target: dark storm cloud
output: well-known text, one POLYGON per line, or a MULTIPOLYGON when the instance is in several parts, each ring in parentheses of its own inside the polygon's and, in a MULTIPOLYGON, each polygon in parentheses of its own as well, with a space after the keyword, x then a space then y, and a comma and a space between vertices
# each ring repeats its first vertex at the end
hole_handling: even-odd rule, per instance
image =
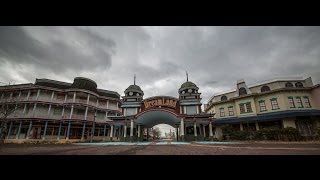
POLYGON ((76 39, 69 38, 67 34, 63 34, 59 29, 54 27, 50 28, 44 28, 43 30, 49 31, 49 34, 59 34, 62 38, 45 43, 35 38, 22 27, 0 27, 0 55, 12 63, 23 64, 32 64, 45 69, 58 73, 75 70, 77 71, 90 70, 97 68, 109 68, 111 65, 111 53, 113 52, 116 45, 113 40, 103 38, 86 29, 73 28, 75 35, 81 36, 83 46, 83 50, 79 45, 78 47, 71 42, 78 40, 76 39), (85 51, 89 51, 89 53, 82 53, 85 51))
POLYGON ((320 27, 314 27, 0 27, 0 61, 2 69, 6 74, 0 76, 0 81, 5 81, 9 78, 18 81, 34 82, 34 78, 48 78, 71 81, 76 76, 84 76, 97 81, 98 87, 117 91, 121 94, 133 81, 133 74, 137 74, 137 83, 144 91, 146 97, 163 94, 177 97, 177 92, 182 83, 186 81, 185 71, 188 70, 189 80, 197 84, 200 89, 204 104, 214 93, 235 88, 237 80, 243 79, 249 84, 279 77, 294 77, 301 76, 306 78, 312 76, 314 83, 320 83, 320 27))

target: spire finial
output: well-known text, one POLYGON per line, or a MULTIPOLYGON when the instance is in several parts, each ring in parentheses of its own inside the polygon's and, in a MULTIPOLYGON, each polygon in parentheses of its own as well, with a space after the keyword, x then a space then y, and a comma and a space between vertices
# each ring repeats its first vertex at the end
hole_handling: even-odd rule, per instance
POLYGON ((134 84, 135 86, 136 75, 135 73, 134 76, 134 84))
POLYGON ((188 81, 188 74, 186 70, 187 83, 188 81))

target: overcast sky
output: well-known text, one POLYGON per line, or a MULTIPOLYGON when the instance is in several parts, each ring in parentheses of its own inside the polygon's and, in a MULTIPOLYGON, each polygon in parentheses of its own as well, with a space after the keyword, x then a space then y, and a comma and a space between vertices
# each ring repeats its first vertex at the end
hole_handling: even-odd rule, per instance
POLYGON ((248 84, 279 77, 312 77, 315 84, 320 82, 320 27, 315 27, 0 27, 0 82, 8 83, 10 81, 16 84, 34 82, 36 78, 46 78, 73 83, 74 77, 81 76, 89 78, 97 82, 98 88, 116 91, 121 95, 128 86, 133 83, 133 74, 137 76, 136 84, 140 86, 145 94, 145 98, 157 95, 166 95, 178 97, 178 89, 186 80, 185 70, 188 71, 190 81, 194 82, 200 89, 204 104, 215 93, 235 88, 237 80, 243 78, 248 84))

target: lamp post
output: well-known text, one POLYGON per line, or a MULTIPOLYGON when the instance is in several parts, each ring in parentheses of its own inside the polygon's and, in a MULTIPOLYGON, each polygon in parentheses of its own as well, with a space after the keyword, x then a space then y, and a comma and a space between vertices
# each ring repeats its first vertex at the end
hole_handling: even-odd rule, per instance
POLYGON ((96 113, 94 115, 93 126, 92 124, 91 134, 90 143, 92 143, 93 139, 94 132, 95 128, 95 125, 96 113))

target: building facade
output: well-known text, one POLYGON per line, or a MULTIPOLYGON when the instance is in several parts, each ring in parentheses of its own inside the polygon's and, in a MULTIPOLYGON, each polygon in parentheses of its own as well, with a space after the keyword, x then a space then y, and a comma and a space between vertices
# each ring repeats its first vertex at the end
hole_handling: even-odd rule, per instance
POLYGON ((197 85, 187 79, 178 90, 178 97, 164 96, 157 96, 144 98, 144 92, 135 82, 126 89, 122 98, 117 92, 97 88, 97 84, 88 78, 76 77, 73 83, 69 83, 46 79, 36 79, 35 83, 0 86, 0 111, 7 108, 15 110, 6 117, 1 117, 1 126, 0 133, 5 134, 6 142, 46 141, 148 141, 151 128, 158 124, 168 124, 175 128, 175 137, 177 141, 189 141, 221 139, 223 135, 221 127, 225 124, 230 124, 235 131, 256 131, 267 128, 276 128, 280 129, 290 127, 298 129, 302 136, 314 136, 318 127, 320 127, 320 85, 313 85, 311 78, 304 79, 300 78, 288 78, 276 79, 247 86, 244 80, 238 81, 235 89, 212 96, 202 113, 201 94, 197 85))
POLYGON ((144 94, 140 87, 134 83, 127 88, 124 92, 123 98, 116 92, 97 88, 97 84, 88 78, 76 77, 73 83, 69 83, 46 79, 36 79, 35 83, 23 84, 4 86, 0 86, 0 108, 8 107, 14 111, 1 119, 1 128, 7 142, 21 142, 34 140, 43 141, 66 141, 139 141, 148 140, 149 131, 155 125, 164 123, 172 126, 176 128, 177 140, 201 140, 213 138, 212 127, 213 114, 208 114, 201 112, 201 100, 198 88, 195 84, 189 81, 183 83, 178 91, 179 98, 167 96, 157 96, 144 99, 144 94))
POLYGON ((319 84, 314 86, 311 77, 306 79, 300 78, 287 78, 275 79, 247 86, 244 80, 240 80, 238 81, 235 89, 213 95, 205 106, 205 113, 215 113, 214 121, 215 131, 215 137, 221 140, 223 133, 220 127, 225 124, 230 124, 234 130, 244 131, 249 130, 257 131, 266 128, 279 128, 279 129, 288 127, 297 128, 299 131, 301 136, 316 136, 316 129, 320 127, 320 105, 319 101, 320 97, 320 91, 319 84))
POLYGON ((99 89, 97 89, 97 84, 90 79, 78 77, 74 79, 74 83, 68 83, 45 79, 36 79, 35 83, 4 86, 0 86, 0 91, 1 97, 0 102, 0 106, 8 106, 15 109, 12 113, 8 114, 4 123, 8 126, 6 134, 6 139, 43 139, 41 140, 80 139, 85 140, 91 137, 93 122, 95 120, 95 130, 93 135, 96 140, 102 140, 105 138, 104 134, 108 133, 106 130, 106 122, 111 121, 109 117, 121 115, 121 111, 120 107, 121 103, 120 96, 117 92, 99 89))

